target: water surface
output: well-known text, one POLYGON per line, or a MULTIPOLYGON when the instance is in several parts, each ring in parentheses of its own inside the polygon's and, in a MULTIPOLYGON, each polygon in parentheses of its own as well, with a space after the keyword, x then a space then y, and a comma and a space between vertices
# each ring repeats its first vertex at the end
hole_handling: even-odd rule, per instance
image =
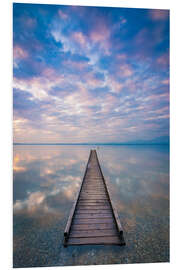
POLYGON ((39 145, 30 146, 17 144, 14 148, 13 211, 13 250, 14 258, 13 263, 15 267, 52 266, 106 264, 132 263, 169 262, 169 150, 167 146, 101 146, 97 151, 103 173, 109 185, 112 198, 117 209, 124 231, 126 247, 112 246, 76 246, 64 248, 62 244, 64 229, 77 191, 82 179, 90 150, 94 146, 76 146, 39 145))

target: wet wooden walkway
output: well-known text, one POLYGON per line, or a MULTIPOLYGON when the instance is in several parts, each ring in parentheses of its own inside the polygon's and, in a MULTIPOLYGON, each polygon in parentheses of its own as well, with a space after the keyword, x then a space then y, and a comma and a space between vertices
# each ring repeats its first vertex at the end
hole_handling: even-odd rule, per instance
POLYGON ((64 246, 73 245, 95 245, 99 244, 104 245, 125 245, 122 227, 117 213, 113 205, 112 199, 110 197, 109 190, 106 182, 103 176, 99 163, 97 155, 96 150, 91 150, 89 158, 81 185, 75 201, 68 219, 66 227, 64 233, 64 246))

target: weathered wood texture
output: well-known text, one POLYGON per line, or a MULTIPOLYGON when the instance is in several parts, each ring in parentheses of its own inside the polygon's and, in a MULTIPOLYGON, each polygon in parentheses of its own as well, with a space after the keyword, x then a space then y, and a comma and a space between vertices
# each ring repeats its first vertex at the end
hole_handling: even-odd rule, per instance
POLYGON ((117 213, 112 202, 107 184, 103 176, 101 168, 98 159, 97 155, 96 150, 91 150, 89 158, 81 185, 75 201, 72 208, 64 233, 64 246, 73 245, 125 245, 122 227, 117 213))

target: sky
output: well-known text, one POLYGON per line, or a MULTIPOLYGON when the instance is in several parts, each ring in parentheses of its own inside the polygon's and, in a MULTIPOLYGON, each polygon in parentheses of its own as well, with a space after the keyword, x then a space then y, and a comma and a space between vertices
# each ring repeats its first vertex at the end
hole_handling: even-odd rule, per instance
POLYGON ((14 142, 19 143, 129 143, 134 142, 167 143, 169 139, 169 10, 124 8, 90 7, 32 4, 13 4, 13 138, 14 142))

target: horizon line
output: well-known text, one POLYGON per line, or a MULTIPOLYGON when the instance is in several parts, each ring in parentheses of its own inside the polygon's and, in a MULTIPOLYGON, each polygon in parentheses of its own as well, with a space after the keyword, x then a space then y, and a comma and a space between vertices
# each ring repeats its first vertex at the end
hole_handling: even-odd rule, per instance
POLYGON ((134 143, 129 142, 125 143, 15 143, 17 142, 13 143, 13 145, 168 145, 171 143, 169 142, 151 142, 153 143, 149 142, 145 143, 145 142, 134 143))

